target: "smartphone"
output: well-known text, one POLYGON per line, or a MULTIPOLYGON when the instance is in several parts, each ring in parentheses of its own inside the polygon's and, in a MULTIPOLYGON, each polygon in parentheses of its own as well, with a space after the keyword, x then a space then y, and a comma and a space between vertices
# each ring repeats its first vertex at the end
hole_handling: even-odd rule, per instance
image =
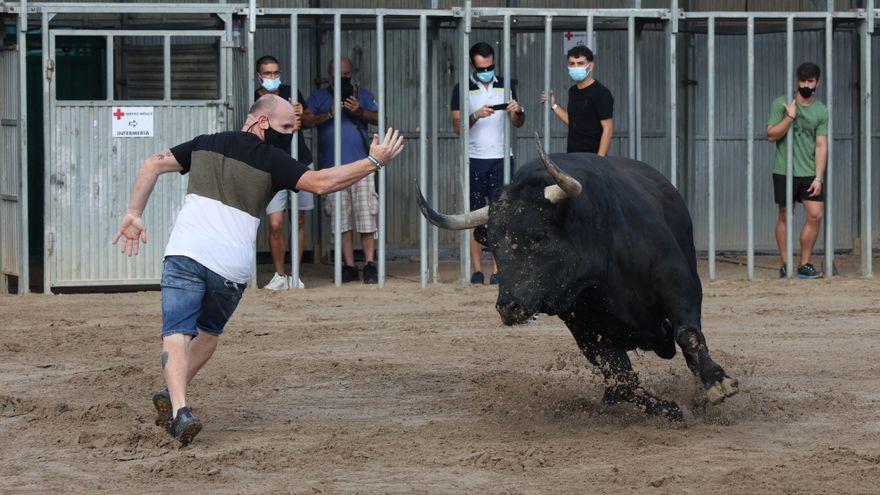
POLYGON ((504 110, 507 108, 508 104, 509 103, 499 103, 501 104, 492 105, 490 108, 497 111, 498 110, 504 110))

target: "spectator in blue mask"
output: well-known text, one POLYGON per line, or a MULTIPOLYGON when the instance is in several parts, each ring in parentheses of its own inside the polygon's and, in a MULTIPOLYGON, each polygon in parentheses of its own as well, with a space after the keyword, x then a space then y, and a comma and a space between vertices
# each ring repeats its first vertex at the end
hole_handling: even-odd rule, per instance
MULTIPOLYGON (((568 126, 567 153, 586 152, 606 156, 609 150, 613 133, 613 96, 607 88, 594 78, 595 63, 592 51, 584 45, 577 45, 568 51, 567 56, 569 77, 576 83, 569 88, 568 110, 557 104, 554 92, 550 91, 550 104, 555 115, 568 126)), ((546 104, 547 96, 544 91, 540 91, 541 104, 546 104)))
MULTIPOLYGON (((262 288, 269 290, 286 290, 292 287, 305 288, 301 280, 294 280, 286 274, 284 259, 286 247, 284 231, 284 215, 288 207, 288 190, 280 190, 273 197, 266 209, 268 228, 268 241, 275 271, 274 277, 262 288)), ((259 58, 256 63, 256 75, 259 85, 254 94, 254 101, 267 94, 273 94, 285 99, 292 104, 303 129, 312 127, 312 114, 305 105, 305 100, 302 93, 298 91, 297 100, 293 100, 291 86, 282 83, 282 74, 278 60, 272 56, 268 55, 259 58)), ((298 259, 301 259, 305 237, 305 212, 314 209, 314 197, 312 193, 301 191, 297 195, 299 222, 299 246, 298 259)), ((298 161, 313 170, 313 157, 301 132, 297 134, 298 161)), ((284 150, 290 154, 290 149, 284 150)))
MULTIPOLYGON (((504 101, 504 85, 509 83, 496 75, 495 68, 494 51, 490 44, 481 42, 472 46, 469 53, 473 70, 468 85, 469 130, 470 198, 471 212, 485 206, 496 190, 503 185, 504 164, 504 153, 512 154, 512 150, 505 150, 503 144, 503 133, 504 119, 508 118, 514 127, 521 127, 525 120, 524 110, 517 101, 516 92, 511 88, 511 101, 504 101)), ((484 248, 476 239, 471 230, 471 252, 472 270, 471 283, 477 285, 484 284, 481 257, 484 248)), ((450 107, 453 129, 456 134, 461 133, 460 89, 457 84, 453 90, 450 107)), ((494 263, 489 284, 497 284, 497 268, 494 263)))

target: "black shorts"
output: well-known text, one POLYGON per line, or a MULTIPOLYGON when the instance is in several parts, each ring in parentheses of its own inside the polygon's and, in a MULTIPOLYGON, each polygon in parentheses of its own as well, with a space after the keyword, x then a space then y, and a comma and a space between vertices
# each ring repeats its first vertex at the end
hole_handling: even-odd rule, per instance
MULTIPOLYGON (((812 197, 808 191, 815 177, 793 177, 793 202, 814 201, 825 202, 825 195, 824 184, 821 192, 818 196, 812 197)), ((786 203, 786 175, 773 174, 773 184, 775 203, 784 206, 786 203)))

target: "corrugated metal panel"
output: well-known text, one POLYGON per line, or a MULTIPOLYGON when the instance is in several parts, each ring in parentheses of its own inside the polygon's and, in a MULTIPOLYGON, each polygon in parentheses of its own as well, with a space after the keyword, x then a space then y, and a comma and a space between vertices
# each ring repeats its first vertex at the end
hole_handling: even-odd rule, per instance
MULTIPOLYGON (((19 275, 21 256, 21 222, 20 185, 20 145, 19 122, 20 115, 19 70, 19 50, 1 50, 0 55, 0 127, 0 189, 0 241, 0 273, 19 275)), ((5 283, 0 280, 0 287, 5 288, 5 283)))
POLYGON ((139 257, 128 258, 119 254, 111 243, 122 215, 126 210, 131 190, 142 160, 157 150, 163 150, 199 135, 217 130, 218 108, 204 105, 192 106, 154 107, 154 138, 111 138, 111 106, 67 106, 62 103, 56 105, 51 139, 53 155, 46 165, 49 176, 49 223, 46 227, 51 237, 49 266, 54 285, 137 283, 156 283, 160 279, 162 255, 176 215, 182 205, 186 187, 185 177, 177 174, 167 174, 161 177, 151 197, 144 215, 149 234, 149 243, 142 247, 139 257))
MULTIPOLYGON (((716 39, 716 69, 716 151, 716 249, 742 251, 746 249, 747 228, 745 200, 746 194, 746 84, 743 77, 746 72, 746 48, 744 36, 718 35, 716 39)), ((777 213, 773 198, 771 174, 775 145, 767 142, 765 134, 766 120, 772 100, 783 93, 793 77, 785 73, 785 35, 780 33, 756 35, 755 44, 756 81, 755 86, 755 246, 757 250, 776 251, 774 229, 777 213)), ((853 193, 857 185, 857 171, 854 167, 855 148, 853 118, 858 112, 851 97, 858 82, 858 73, 853 71, 853 32, 837 31, 834 41, 835 64, 834 81, 834 197, 835 244, 838 249, 853 248, 853 193)), ((694 40, 694 58, 692 79, 698 82, 692 90, 694 99, 690 117, 694 131, 693 163, 689 164, 690 172, 688 201, 695 225, 695 239, 698 249, 708 249, 707 190, 707 109, 706 35, 695 35, 694 40)), ((802 61, 812 60, 824 67, 824 32, 820 31, 795 32, 795 67, 802 61)), ((802 208, 798 208, 795 217, 796 225, 801 226, 804 220, 802 208)), ((824 245, 824 233, 817 242, 817 249, 824 245)), ((819 98, 824 97, 820 87, 819 98)))

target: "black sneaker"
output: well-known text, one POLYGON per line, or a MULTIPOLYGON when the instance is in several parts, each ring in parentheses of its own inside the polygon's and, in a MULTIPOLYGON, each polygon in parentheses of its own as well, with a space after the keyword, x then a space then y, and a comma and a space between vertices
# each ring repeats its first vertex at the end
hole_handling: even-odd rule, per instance
POLYGON ((194 437, 199 433, 202 428, 202 424, 192 413, 188 407, 182 407, 177 412, 177 416, 169 424, 167 430, 171 435, 179 440, 182 446, 184 446, 191 442, 194 437))
POLYGON ((779 277, 780 279, 787 278, 787 273, 786 264, 784 264, 780 267, 779 272, 779 277))
POLYGON ((155 421, 155 425, 167 428, 171 421, 172 415, 172 405, 167 387, 153 395, 152 400, 157 412, 157 416, 155 421))
POLYGON ((363 269, 363 284, 378 284, 378 276, 377 269, 376 265, 372 262, 367 262, 363 269))
POLYGON ((498 275, 499 274, 495 273, 490 276, 490 285, 497 285, 498 283, 498 275))
POLYGON ((810 262, 805 264, 798 267, 797 274, 798 278, 805 279, 813 279, 820 278, 821 274, 817 272, 815 268, 810 262))
POLYGON ((341 277, 342 283, 346 283, 360 280, 358 268, 354 266, 343 265, 341 277))
POLYGON ((482 272, 478 271, 473 273, 470 282, 473 285, 483 285, 484 283, 484 276, 482 272))

